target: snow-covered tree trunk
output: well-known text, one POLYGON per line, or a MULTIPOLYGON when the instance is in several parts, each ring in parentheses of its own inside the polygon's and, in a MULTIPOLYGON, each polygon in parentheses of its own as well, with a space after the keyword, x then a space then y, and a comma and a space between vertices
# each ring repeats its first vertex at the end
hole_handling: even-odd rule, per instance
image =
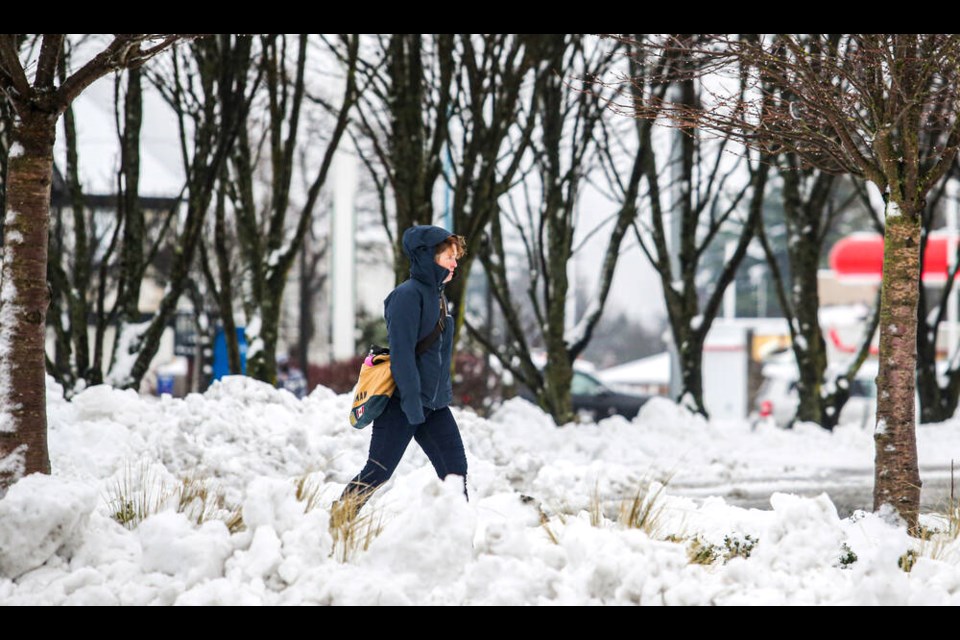
POLYGON ((45 321, 49 298, 46 282, 48 225, 56 114, 32 109, 24 113, 14 126, 8 169, 3 241, 4 247, 2 270, 0 277, 0 492, 26 474, 36 472, 49 473, 50 467, 47 445, 45 400, 45 321))
POLYGON ((678 349, 682 384, 681 394, 678 400, 680 404, 690 410, 706 416, 707 412, 703 399, 702 369, 703 357, 703 337, 699 331, 688 330, 678 334, 683 336, 678 349))
POLYGON ((892 199, 887 203, 884 249, 880 320, 879 356, 881 365, 877 381, 878 394, 875 439, 875 470, 874 511, 886 504, 893 506, 912 530, 916 530, 920 497, 921 482, 918 469, 915 423, 916 321, 918 297, 920 238, 921 222, 918 203, 898 204, 892 199))
POLYGON ((836 421, 834 415, 831 425, 825 424, 832 416, 826 411, 820 391, 826 366, 826 348, 819 322, 818 268, 822 243, 821 224, 822 213, 830 187, 817 178, 812 190, 816 191, 806 203, 800 195, 800 176, 795 166, 781 172, 784 182, 784 205, 788 234, 787 247, 793 284, 791 292, 792 321, 791 332, 793 348, 799 371, 798 392, 799 400, 797 420, 817 422, 830 429, 836 421))
POLYGON ((447 170, 454 177, 453 196, 450 205, 453 231, 466 237, 467 252, 459 266, 460 276, 446 288, 447 298, 455 313, 454 342, 458 344, 464 325, 467 293, 473 262, 480 250, 486 228, 493 217, 501 214, 501 197, 517 183, 522 160, 531 144, 536 121, 535 108, 539 84, 529 80, 533 68, 540 63, 542 73, 565 73, 563 69, 545 69, 549 57, 537 51, 553 36, 549 34, 457 34, 450 41, 453 64, 447 68, 453 73, 451 113, 455 116, 445 130, 448 136, 448 149, 459 149, 459 154, 452 157, 447 170), (459 136, 452 133, 458 130, 464 132, 459 136))
MULTIPOLYGON (((684 406, 703 415, 708 416, 704 402, 702 377, 703 345, 717 315, 726 289, 734 278, 752 240, 761 214, 768 172, 769 157, 761 155, 755 165, 751 162, 749 167, 752 177, 728 210, 727 215, 732 213, 741 196, 750 190, 751 197, 738 242, 733 254, 708 289, 705 304, 701 307, 696 281, 704 248, 720 227, 720 223, 712 220, 709 224, 714 230, 698 245, 696 231, 710 200, 722 197, 719 192, 704 197, 695 207, 688 195, 693 189, 694 154, 690 149, 681 154, 682 169, 687 186, 682 192, 686 196, 681 207, 683 212, 680 243, 680 278, 674 282, 663 231, 663 211, 659 201, 658 189, 651 188, 650 195, 653 214, 655 218, 655 243, 659 257, 653 264, 659 271, 674 342, 677 346, 680 366, 682 387, 677 400, 684 406)), ((655 176, 649 179, 650 185, 656 185, 655 176)), ((687 141, 681 138, 681 144, 686 145, 687 141)))
POLYGON ((265 288, 263 297, 258 301, 253 317, 258 318, 260 322, 253 322, 246 331, 249 347, 247 353, 247 368, 248 374, 260 380, 275 383, 277 375, 276 350, 279 333, 281 303, 283 286, 278 289, 265 288))

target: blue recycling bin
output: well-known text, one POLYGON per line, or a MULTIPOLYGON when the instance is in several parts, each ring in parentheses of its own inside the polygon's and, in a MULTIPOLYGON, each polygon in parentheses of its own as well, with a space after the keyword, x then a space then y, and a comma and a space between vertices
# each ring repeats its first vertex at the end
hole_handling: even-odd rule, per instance
POLYGON ((174 375, 170 374, 159 374, 157 378, 157 395, 160 396, 164 394, 172 395, 174 390, 174 375))
MULTIPOLYGON (((213 367, 213 380, 219 380, 224 376, 230 374, 225 333, 223 327, 218 327, 216 333, 214 342, 213 367)), ((245 337, 245 331, 243 327, 237 327, 236 331, 240 355, 241 365, 241 373, 246 375, 246 361, 247 345, 245 337)))

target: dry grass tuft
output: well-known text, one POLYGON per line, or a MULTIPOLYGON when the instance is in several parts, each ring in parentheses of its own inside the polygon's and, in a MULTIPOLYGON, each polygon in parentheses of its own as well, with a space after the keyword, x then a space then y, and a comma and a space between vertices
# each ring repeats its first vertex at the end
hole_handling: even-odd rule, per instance
POLYGON ((366 513, 360 514, 361 507, 365 504, 364 498, 355 494, 349 494, 341 499, 334 502, 330 509, 330 530, 333 537, 333 547, 331 551, 331 556, 344 563, 349 561, 361 551, 367 550, 374 539, 383 531, 382 513, 368 508, 366 513))

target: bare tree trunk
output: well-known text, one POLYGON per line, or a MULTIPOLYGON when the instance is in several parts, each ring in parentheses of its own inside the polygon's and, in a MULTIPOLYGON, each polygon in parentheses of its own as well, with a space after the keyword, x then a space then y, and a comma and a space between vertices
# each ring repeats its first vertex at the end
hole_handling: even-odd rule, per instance
POLYGON ((0 491, 25 475, 36 472, 50 473, 47 443, 45 401, 45 321, 49 298, 46 282, 49 210, 56 114, 36 110, 23 113, 14 128, 8 167, 4 236, 4 250, 0 289, 0 326, 4 327, 0 341, 0 491))
MULTIPOLYGON (((54 362, 46 367, 68 395, 88 367, 89 355, 86 327, 87 310, 85 294, 89 271, 89 262, 85 210, 79 176, 76 128, 72 107, 67 107, 63 113, 64 121, 66 154, 65 181, 73 216, 73 247, 68 250, 62 207, 57 207, 54 230, 50 237, 50 246, 48 254, 48 275, 51 297, 50 311, 48 321, 55 333, 54 362), (64 261, 69 260, 72 253, 73 265, 64 266, 64 261), (63 318, 68 323, 65 328, 63 318)), ((61 82, 66 78, 66 51, 58 66, 61 82)))
POLYGON ((817 180, 813 186, 818 192, 810 203, 801 200, 799 168, 792 167, 780 172, 784 182, 784 203, 788 239, 787 246, 793 283, 791 300, 794 313, 791 328, 793 348, 799 370, 798 393, 800 399, 797 416, 799 420, 822 423, 824 412, 820 390, 827 364, 826 347, 820 327, 819 312, 818 270, 822 240, 820 219, 830 188, 831 178, 824 176, 825 181, 817 180))
MULTIPOLYGON (((954 354, 948 353, 948 357, 954 356, 943 375, 944 380, 941 385, 941 375, 937 369, 937 338, 940 327, 946 314, 946 304, 954 304, 949 299, 949 289, 957 285, 951 283, 955 275, 951 274, 945 285, 935 319, 931 323, 926 312, 926 294, 923 284, 919 285, 918 323, 917 394, 920 404, 920 423, 936 423, 951 419, 956 412, 960 398, 960 370, 954 354)), ((948 349, 957 349, 959 345, 950 345, 948 349)), ((925 235, 923 241, 930 237, 925 235)))
MULTIPOLYGON (((826 236, 838 214, 845 210, 851 198, 846 199, 835 206, 833 200, 835 177, 814 168, 801 169, 798 159, 794 154, 786 154, 785 164, 779 165, 784 184, 783 195, 787 234, 786 246, 792 282, 788 286, 778 264, 777 257, 770 246, 761 218, 758 233, 776 288, 776 293, 788 325, 800 378, 798 383, 799 399, 796 419, 815 422, 830 431, 836 426, 841 412, 850 395, 850 388, 862 364, 867 357, 877 326, 880 300, 878 296, 866 325, 858 351, 840 375, 828 374, 825 344, 819 318, 819 261, 826 236)), ((883 231, 880 219, 870 211, 878 231, 883 231)))
MULTIPOLYGON (((551 47, 552 34, 461 34, 449 43, 459 65, 444 68, 441 77, 453 74, 455 99, 451 107, 463 139, 455 143, 446 127, 443 132, 451 138, 447 145, 460 148, 461 156, 453 159, 451 169, 453 187, 452 214, 454 231, 466 237, 468 253, 459 268, 461 276, 445 291, 455 313, 455 345, 459 341, 464 322, 466 294, 473 262, 484 239, 484 231, 492 219, 501 214, 501 197, 518 181, 521 174, 521 161, 531 144, 538 119, 535 115, 543 82, 535 81, 531 91, 524 92, 527 78, 547 56, 541 47, 551 47)), ((542 72, 563 75, 568 72, 561 68, 552 68, 542 72)), ((583 36, 571 36, 584 47, 583 36)))
MULTIPOLYGON (((927 297, 922 281, 918 288, 917 348, 918 352, 917 365, 917 395, 920 405, 919 415, 921 423, 934 423, 949 419, 953 416, 957 406, 957 385, 953 379, 960 380, 953 369, 947 373, 947 386, 941 388, 937 367, 937 335, 940 323, 939 318, 932 327, 926 316, 927 297)), ((924 236, 922 241, 925 243, 928 236, 924 236)), ((951 286, 948 279, 946 287, 951 286)))
POLYGON ((216 301, 224 334, 229 373, 234 376, 243 373, 235 317, 233 312, 234 296, 230 263, 230 253, 226 236, 225 211, 227 195, 226 171, 224 166, 218 184, 215 208, 214 237, 214 251, 217 267, 217 271, 220 275, 219 284, 213 272, 206 243, 201 241, 200 247, 201 253, 200 264, 208 289, 216 301))
MULTIPOLYGON (((265 285, 262 276, 264 269, 265 242, 258 219, 253 179, 254 172, 253 159, 253 149, 246 123, 238 131, 237 143, 232 151, 230 160, 233 191, 233 204, 236 232, 242 262, 245 266, 243 279, 239 287, 241 293, 246 325, 248 329, 254 320, 257 301, 263 298, 265 285)), ((231 272, 220 272, 221 287, 234 276, 231 272)), ((227 311, 221 308, 221 316, 225 316, 227 311)))
MULTIPOLYGON (((119 269, 117 288, 117 298, 111 317, 118 322, 111 360, 111 368, 115 367, 119 358, 126 358, 131 354, 121 352, 130 346, 123 341, 124 334, 140 323, 140 314, 139 300, 145 266, 144 244, 146 237, 144 213, 141 206, 139 190, 140 168, 140 147, 142 120, 142 73, 140 69, 129 69, 126 74, 125 92, 121 92, 123 77, 119 75, 116 79, 115 103, 120 151, 120 167, 116 177, 117 209, 117 224, 122 226, 120 238, 119 269)), ((113 377, 113 381, 135 388, 139 388, 139 377, 135 380, 113 377)), ((134 343, 138 347, 144 343, 134 343)))
MULTIPOLYGON (((572 211, 578 188, 578 181, 574 174, 582 169, 578 167, 567 173, 561 165, 564 127, 567 114, 565 97, 568 90, 561 75, 550 74, 541 79, 543 86, 539 108, 542 142, 538 151, 538 168, 544 191, 544 199, 540 216, 540 241, 546 265, 543 275, 543 302, 546 314, 543 336, 547 359, 545 370, 543 395, 547 402, 547 407, 559 425, 573 420, 571 390, 573 370, 565 339, 567 298, 569 290, 568 265, 572 253, 573 227, 572 211)), ((540 44, 540 51, 551 70, 562 70, 567 54, 583 43, 560 34, 552 37, 545 37, 540 44)), ((584 129, 590 131, 593 127, 584 122, 584 129)))
MULTIPOLYGON (((622 240, 637 217, 636 199, 642 177, 642 151, 635 154, 629 178, 616 181, 623 198, 620 208, 611 218, 616 219, 602 262, 596 296, 575 327, 569 328, 567 302, 571 288, 567 269, 574 254, 573 241, 582 176, 589 172, 594 159, 611 156, 609 134, 603 126, 607 95, 591 82, 609 68, 618 51, 591 48, 582 36, 561 34, 530 37, 529 62, 559 72, 539 75, 533 103, 541 134, 531 142, 540 197, 526 197, 528 224, 515 216, 512 221, 525 245, 528 272, 532 274, 527 290, 547 360, 541 373, 534 364, 522 321, 515 308, 510 289, 518 287, 506 269, 500 218, 511 218, 497 208, 489 212, 491 238, 480 258, 488 273, 491 291, 504 315, 509 336, 508 344, 498 352, 483 333, 467 323, 471 335, 491 352, 526 385, 559 426, 574 419, 571 392, 574 359, 585 349, 605 307, 622 240), (584 77, 582 91, 571 91, 561 72, 584 77)), ((469 190, 474 203, 493 206, 493 194, 498 189, 495 172, 490 174, 484 183, 469 190)), ((484 218, 474 210, 467 220, 471 225, 484 218)), ((649 131, 648 122, 637 128, 649 131)), ((482 233, 474 240, 483 241, 482 233)))
MULTIPOLYGON (((56 336, 54 361, 48 364, 47 371, 63 386, 65 395, 70 396, 78 385, 90 384, 91 378, 99 380, 91 371, 89 341, 87 327, 89 307, 87 297, 91 274, 93 255, 91 244, 96 248, 96 242, 91 243, 83 192, 79 177, 79 156, 76 125, 72 106, 68 106, 63 113, 66 154, 64 178, 72 221, 72 227, 63 219, 63 206, 57 207, 54 231, 50 237, 50 249, 48 257, 48 278, 51 294, 51 306, 47 318, 48 325, 52 327, 56 336), (65 226, 69 228, 73 235, 69 237, 65 226)), ((58 65, 58 73, 61 83, 66 80, 69 51, 65 48, 58 65)))
MULTIPOLYGON (((697 272, 697 260, 686 262, 682 259, 684 289, 682 296, 668 295, 668 313, 680 360, 682 389, 678 401, 691 410, 707 416, 707 412, 703 399, 703 347, 708 333, 717 315, 724 292, 735 276, 736 271, 743 259, 754 233, 756 222, 761 214, 768 169, 767 160, 761 159, 753 170, 754 176, 750 186, 753 194, 737 247, 709 292, 707 300, 701 313, 694 278, 697 272)), ((697 251, 692 256, 701 253, 697 251)))
POLYGON ((219 301, 219 305, 227 349, 229 370, 231 374, 238 375, 243 373, 243 364, 240 352, 239 341, 233 307, 234 303, 234 292, 232 283, 226 234, 225 211, 226 192, 223 182, 226 178, 226 171, 224 171, 217 203, 215 227, 215 242, 218 270, 221 275, 221 286, 219 301))
POLYGON ((215 250, 217 258, 218 270, 221 275, 221 286, 219 294, 219 309, 225 335, 225 343, 227 347, 228 363, 230 374, 240 375, 243 371, 236 323, 233 311, 234 295, 230 270, 226 237, 225 212, 225 195, 221 184, 221 190, 218 196, 215 227, 215 250))
POLYGON ((874 509, 878 510, 885 504, 890 504, 906 521, 912 531, 916 531, 921 484, 918 468, 915 428, 916 320, 918 296, 920 237, 921 221, 916 203, 900 205, 889 201, 886 214, 880 320, 881 327, 879 357, 882 364, 877 380, 878 394, 877 409, 874 509))
POLYGON ((877 331, 880 316, 881 298, 881 293, 879 290, 872 311, 865 324, 859 349, 847 366, 847 370, 833 380, 832 390, 824 395, 822 404, 823 414, 821 425, 831 431, 838 423, 840 414, 851 393, 851 387, 861 366, 868 357, 873 338, 877 331))
POLYGON ((395 283, 408 278, 408 266, 402 250, 402 233, 413 224, 430 224, 438 216, 432 203, 437 184, 443 177, 451 191, 452 231, 467 238, 467 253, 458 265, 459 277, 444 290, 456 321, 454 340, 458 342, 465 312, 463 302, 473 262, 478 254, 489 222, 500 213, 499 198, 518 181, 518 172, 536 122, 534 114, 539 83, 526 95, 522 90, 538 58, 530 49, 551 36, 502 34, 434 34, 429 36, 400 34, 381 41, 382 64, 366 61, 363 67, 373 69, 365 74, 371 90, 362 95, 359 113, 366 144, 359 151, 381 193, 381 217, 393 245, 395 283), (392 190, 395 220, 391 223, 385 193, 387 186, 392 190), (528 101, 526 120, 522 120, 524 101, 528 101), (443 167, 449 153, 452 157, 446 172, 443 167))
MULTIPOLYGON (((431 88, 425 85, 423 39, 422 34, 391 34, 388 47, 387 70, 390 81, 390 102, 393 128, 390 132, 389 147, 394 170, 394 202, 396 214, 396 228, 394 254, 395 284, 399 284, 409 277, 409 267, 402 248, 402 232, 410 226, 433 223, 432 193, 434 184, 439 175, 440 160, 438 147, 434 156, 423 154, 429 134, 423 112, 424 94, 431 88)), ((440 113, 435 115, 438 126, 444 125, 448 114, 440 113)), ((440 94, 441 100, 449 100, 448 96, 440 94)))
MULTIPOLYGON (((919 417, 921 423, 936 423, 952 418, 957 408, 960 391, 960 370, 954 356, 957 345, 948 345, 948 369, 943 373, 944 381, 942 385, 937 366, 937 345, 940 328, 947 318, 949 305, 956 303, 951 298, 951 294, 957 285, 955 279, 960 268, 960 260, 949 270, 935 307, 928 314, 928 296, 923 281, 919 283, 917 346, 917 395, 920 404, 919 417)), ((935 218, 935 214, 946 192, 947 183, 954 177, 948 173, 928 199, 923 210, 922 218, 924 231, 921 236, 920 263, 923 264, 935 218)), ((945 206, 954 206, 950 202, 945 206)))
POLYGON ((47 358, 47 372, 63 387, 65 395, 69 393, 68 389, 74 386, 71 363, 72 357, 72 347, 69 324, 65 327, 63 320, 69 317, 70 300, 66 297, 70 291, 69 281, 60 259, 67 252, 55 243, 64 236, 62 207, 57 207, 55 211, 51 209, 51 216, 49 238, 51 245, 48 250, 48 279, 51 301, 48 310, 47 320, 54 333, 54 357, 52 362, 47 358))
POLYGON ((145 233, 144 216, 139 196, 140 160, 140 136, 142 121, 142 103, 141 70, 131 68, 127 73, 127 79, 123 113, 123 126, 120 133, 121 151, 121 165, 118 177, 118 204, 123 222, 123 231, 120 258, 119 308, 121 323, 131 324, 139 322, 140 316, 139 303, 142 268, 144 260, 144 244, 145 233))
POLYGON ((960 399, 960 368, 951 368, 946 373, 946 383, 941 387, 939 377, 936 372, 935 359, 928 363, 922 355, 918 360, 918 389, 921 406, 921 422, 928 423, 935 423, 951 419, 955 415, 960 399))
MULTIPOLYGON (((359 37, 352 34, 343 38, 346 61, 344 95, 319 168, 310 181, 306 199, 288 226, 287 219, 302 103, 306 90, 304 79, 309 47, 306 34, 299 38, 293 81, 287 79, 286 43, 283 36, 264 37, 261 63, 267 86, 269 110, 268 131, 269 156, 271 161, 270 207, 265 213, 266 236, 261 239, 255 236, 259 227, 254 206, 252 185, 246 177, 240 178, 237 201, 238 234, 245 249, 243 259, 254 266, 247 270, 251 283, 246 289, 247 335, 250 342, 247 364, 248 374, 260 380, 274 384, 277 377, 276 355, 283 295, 289 272, 298 255, 314 212, 321 188, 325 185, 335 152, 346 129, 350 111, 357 98, 356 77, 359 37)), ((234 161, 237 173, 247 174, 253 148, 236 150, 234 161)), ((241 138, 242 143, 248 142, 249 138, 241 138)))
MULTIPOLYGON (((187 193, 186 211, 177 237, 167 290, 150 324, 130 341, 129 354, 135 358, 128 372, 122 369, 110 371, 116 381, 128 388, 137 388, 159 348, 162 334, 175 313, 179 299, 189 286, 191 272, 203 229, 203 225, 223 165, 245 120, 252 95, 248 95, 248 69, 251 45, 249 38, 221 35, 194 42, 191 49, 198 67, 199 87, 186 87, 178 76, 170 83, 158 80, 156 84, 181 118, 181 144, 187 176, 187 193), (188 156, 186 117, 193 118, 193 135, 192 156, 188 156)), ((175 61, 175 74, 180 74, 179 63, 175 61)))
MULTIPOLYGON (((7 179, 7 168, 9 151, 13 126, 13 115, 11 106, 8 99, 5 95, 0 95, 0 210, 5 210, 5 198, 7 179)), ((2 225, 0 225, 0 245, 2 245, 3 237, 2 225)))
MULTIPOLYGON (((310 363, 309 346, 317 332, 317 323, 314 317, 314 311, 318 300, 322 301, 325 283, 328 277, 327 269, 323 267, 327 260, 329 244, 327 237, 321 238, 311 229, 308 236, 309 243, 305 241, 301 256, 300 307, 300 319, 298 335, 299 342, 298 365, 305 375, 308 373, 310 363)), ((364 342, 360 343, 365 346, 364 342)))
POLYGON ((752 239, 762 211, 770 157, 761 153, 754 165, 747 157, 752 177, 750 184, 742 188, 720 216, 712 211, 718 207, 725 180, 718 173, 719 161, 711 170, 685 138, 681 143, 685 148, 681 154, 681 202, 676 208, 681 218, 679 273, 675 274, 671 265, 666 235, 665 212, 661 202, 660 181, 652 148, 648 143, 644 169, 649 187, 648 194, 651 207, 653 248, 648 248, 638 229, 636 235, 646 255, 660 276, 670 326, 680 363, 682 387, 678 401, 693 411, 707 415, 703 399, 702 372, 703 344, 720 308, 724 291, 733 279, 752 239), (735 210, 742 198, 749 190, 751 197, 736 249, 708 290, 702 309, 696 280, 704 250, 735 210), (693 180, 697 162, 701 165, 696 173, 711 175, 705 188, 693 180), (710 230, 698 240, 698 233, 704 224, 710 230))
POLYGON ((307 266, 307 242, 305 241, 301 247, 299 264, 300 268, 298 294, 299 318, 297 335, 298 339, 296 351, 297 366, 306 374, 308 370, 309 342, 314 333, 314 324, 311 311, 312 293, 309 282, 311 275, 307 266))

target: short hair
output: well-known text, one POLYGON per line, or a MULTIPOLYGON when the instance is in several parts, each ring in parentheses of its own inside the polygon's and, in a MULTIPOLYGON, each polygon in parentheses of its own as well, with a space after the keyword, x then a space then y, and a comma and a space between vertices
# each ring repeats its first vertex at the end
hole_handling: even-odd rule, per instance
POLYGON ((459 260, 466 254, 466 241, 464 237, 460 235, 452 235, 436 246, 435 255, 436 256, 444 252, 449 248, 453 248, 456 254, 456 259, 459 260))

